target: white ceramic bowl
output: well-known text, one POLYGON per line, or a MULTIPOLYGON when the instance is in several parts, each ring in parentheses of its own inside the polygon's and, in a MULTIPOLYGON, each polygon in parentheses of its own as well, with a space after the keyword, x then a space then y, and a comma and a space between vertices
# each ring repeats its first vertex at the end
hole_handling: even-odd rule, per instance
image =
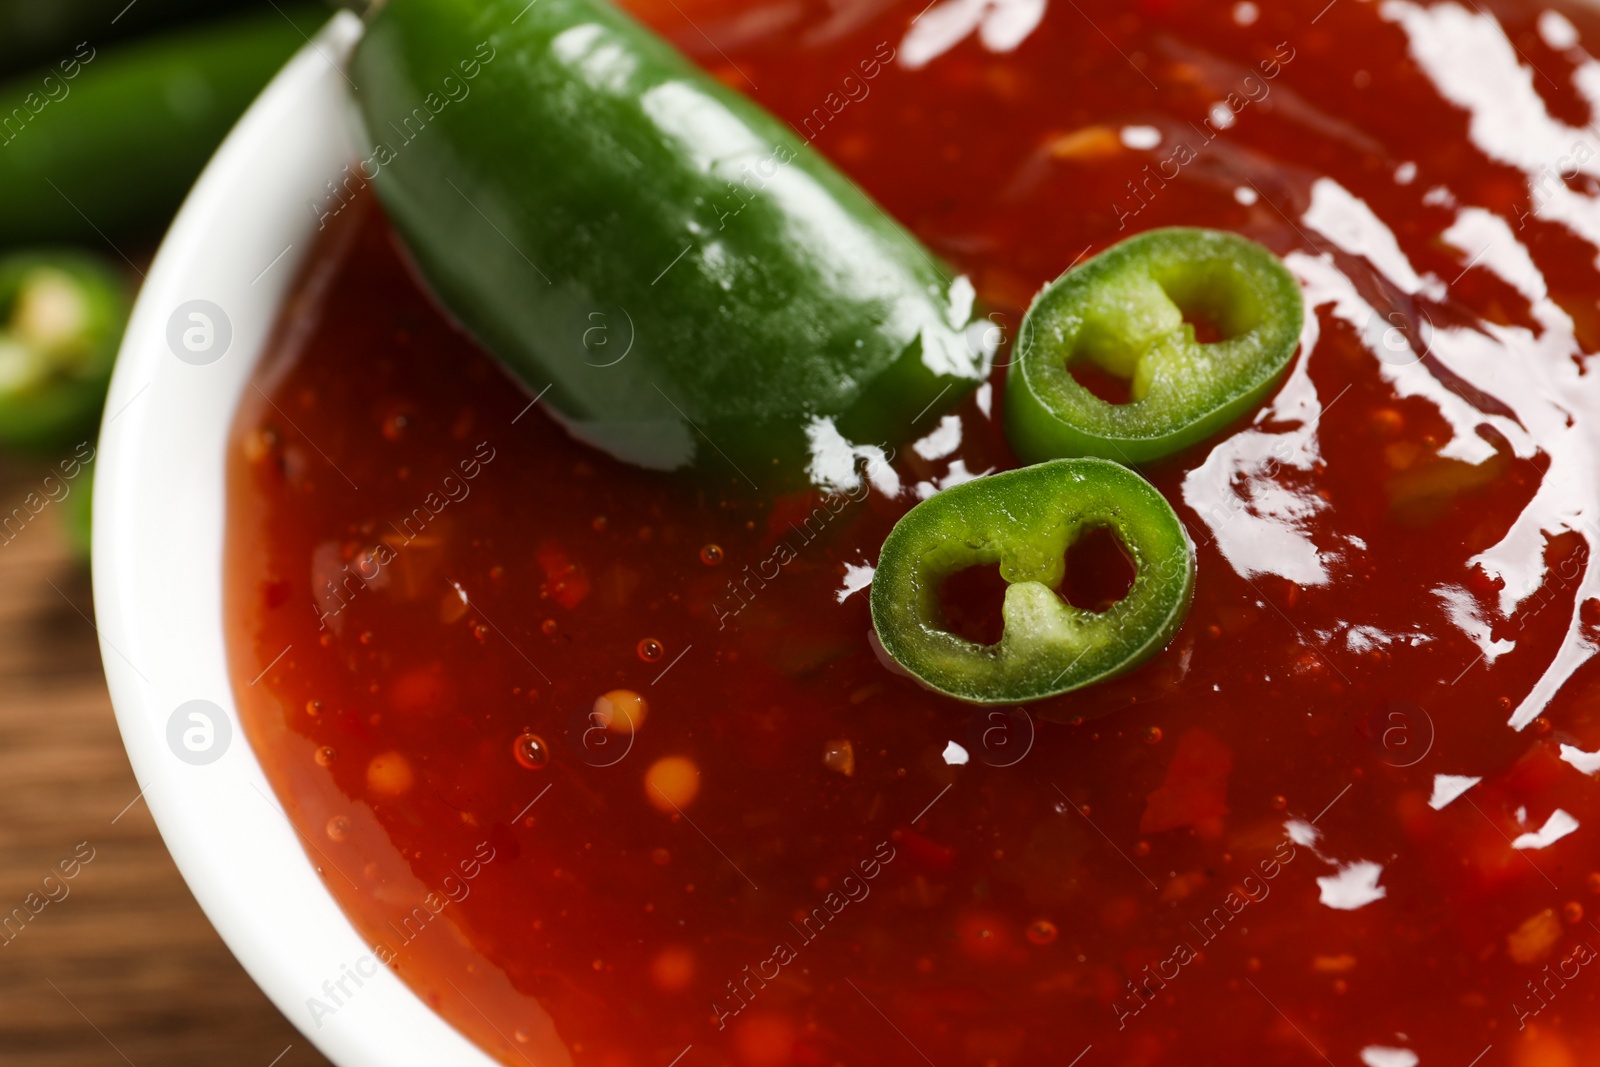
POLYGON ((370 957, 370 951, 327 893, 242 735, 226 668, 222 604, 225 442, 237 403, 318 225, 312 209, 354 155, 344 61, 362 27, 346 13, 333 20, 271 83, 215 155, 168 232, 140 293, 116 368, 99 444, 94 502, 93 573, 101 651, 118 722, 143 795, 175 860, 204 911, 243 966, 286 1016, 341 1067, 479 1067, 492 1061, 427 1007, 387 970, 379 968, 330 1014, 310 1010, 310 997, 331 1003, 323 986, 370 957), (213 723, 179 714, 175 734, 169 728, 179 707, 197 699, 214 704, 213 723))

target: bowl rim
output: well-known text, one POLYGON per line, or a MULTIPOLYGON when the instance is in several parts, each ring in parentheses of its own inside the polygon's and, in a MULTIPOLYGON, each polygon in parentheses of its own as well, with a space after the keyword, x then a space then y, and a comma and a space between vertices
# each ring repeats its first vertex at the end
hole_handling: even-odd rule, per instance
POLYGON ((345 61, 362 31, 360 19, 341 11, 291 59, 246 112, 207 165, 163 240, 137 298, 114 372, 94 462, 92 569, 97 630, 111 701, 141 794, 174 860, 203 911, 253 980, 312 1044, 341 1067, 487 1067, 495 1062, 430 1008, 386 967, 366 968, 372 953, 329 893, 243 735, 227 667, 222 615, 225 448, 234 412, 319 226, 316 206, 355 154, 345 61), (178 709, 197 699, 211 702, 201 755, 181 758, 171 723, 200 723, 178 709), (209 301, 210 348, 178 354, 195 301, 209 301), (336 992, 352 967, 363 977, 336 992))

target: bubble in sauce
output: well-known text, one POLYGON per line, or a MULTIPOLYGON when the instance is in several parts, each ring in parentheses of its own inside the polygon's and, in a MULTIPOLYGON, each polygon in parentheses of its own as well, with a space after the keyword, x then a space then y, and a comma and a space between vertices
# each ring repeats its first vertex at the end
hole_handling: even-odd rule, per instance
POLYGON ((651 978, 656 987, 666 992, 675 992, 685 989, 692 981, 695 971, 695 957, 693 951, 683 946, 669 946, 657 954, 651 964, 651 978))
POLYGON ((637 645, 637 653, 640 659, 646 662, 654 662, 660 659, 664 653, 664 647, 660 642, 652 638, 644 638, 637 645))
POLYGON ((351 828, 351 823, 347 817, 340 815, 329 818, 324 831, 330 839, 336 842, 341 842, 347 839, 351 828))
POLYGON ((595 700, 591 720, 594 724, 602 726, 612 733, 630 735, 643 724, 648 714, 648 705, 644 698, 634 690, 616 689, 603 694, 595 700))
POLYGON ((1058 930, 1055 924, 1045 919, 1039 919, 1030 924, 1026 931, 1025 936, 1031 944, 1043 946, 1051 943, 1058 937, 1058 930))
POLYGON ((700 785, 700 772, 695 762, 687 757, 671 756, 656 760, 645 773, 645 793, 651 804, 659 810, 670 813, 679 811, 691 804, 697 795, 700 785))
POLYGON ((524 732, 514 740, 513 747, 514 757, 520 765, 529 770, 539 770, 547 766, 551 759, 549 747, 542 738, 532 732, 524 732))
POLYGON ((1147 726, 1142 730, 1141 734, 1145 743, 1153 745, 1158 743, 1162 740, 1163 734, 1162 730, 1157 726, 1147 726))
POLYGON ((380 796, 397 797, 409 791, 415 782, 415 774, 408 759, 400 752, 390 751, 373 757, 367 768, 366 779, 369 792, 380 796))
POLYGON ((246 456, 251 462, 258 462, 271 456, 280 445, 280 436, 276 430, 270 427, 263 427, 249 434, 244 440, 243 445, 246 456))
POLYGON ((315 717, 320 716, 323 709, 323 705, 321 701, 316 699, 309 699, 306 703, 306 711, 310 716, 315 717))
POLYGON ((700 549, 699 556, 702 562, 708 566, 715 566, 722 562, 724 555, 723 551, 719 545, 709 542, 700 549))
POLYGON ((744 1016, 737 1025, 733 1036, 739 1062, 747 1067, 783 1067, 794 1062, 792 1057, 797 1035, 796 1025, 787 1015, 774 1013, 757 1013, 744 1016))
POLYGON ((325 767, 329 766, 336 759, 336 750, 330 746, 320 746, 314 754, 315 762, 320 766, 325 767))
POLYGON ((956 926, 956 944, 966 955, 981 960, 995 959, 1003 956, 1009 946, 1009 939, 1005 926, 995 916, 979 913, 971 913, 959 919, 956 926))

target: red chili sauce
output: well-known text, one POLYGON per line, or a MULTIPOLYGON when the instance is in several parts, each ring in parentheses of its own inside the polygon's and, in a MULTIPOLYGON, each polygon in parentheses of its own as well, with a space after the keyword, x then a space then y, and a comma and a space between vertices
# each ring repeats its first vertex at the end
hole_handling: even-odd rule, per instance
MULTIPOLYGON (((787 120, 974 283, 1008 337, 1038 287, 1086 255, 1155 225, 1209 225, 1248 234, 1284 257, 1308 296, 1302 351, 1275 397, 1244 424, 1144 473, 1178 509, 1198 547, 1195 605, 1172 646, 1130 676, 1024 709, 980 710, 928 693, 874 658, 864 582, 893 521, 935 488, 1014 464, 999 427, 1005 369, 870 485, 824 493, 754 493, 729 471, 710 485, 628 468, 568 438, 515 382, 435 309, 408 272, 377 207, 363 198, 334 218, 239 411, 229 458, 228 609, 231 667, 249 738, 329 888, 373 950, 306 994, 304 1026, 330 1027, 381 963, 503 1064, 646 1066, 1307 1064, 1559 1067, 1600 1062, 1599 928, 1600 575, 1589 565, 1600 519, 1600 395, 1588 354, 1600 350, 1600 158, 1598 21, 1517 3, 935 0, 934 4, 647 2, 638 13, 707 67, 787 120)), ((954 581, 949 624, 993 639, 994 575, 954 581)), ((1115 551, 1073 557, 1069 599, 1116 597, 1115 551)))

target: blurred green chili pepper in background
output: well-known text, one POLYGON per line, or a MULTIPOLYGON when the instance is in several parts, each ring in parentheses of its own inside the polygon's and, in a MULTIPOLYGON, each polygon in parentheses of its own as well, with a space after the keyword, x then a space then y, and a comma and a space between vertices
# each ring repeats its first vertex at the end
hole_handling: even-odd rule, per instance
POLYGON ((8 74, 26 67, 55 60, 69 53, 77 42, 84 41, 97 45, 116 39, 135 36, 185 21, 218 15, 233 9, 267 6, 263 0, 59 0, 0 0, 0 72, 8 74))
POLYGON ((0 256, 0 444, 34 450, 63 443, 73 435, 91 430, 101 411, 116 354, 129 313, 128 287, 121 273, 97 257, 72 251, 35 251, 0 256))
POLYGON ((98 46, 88 40, 51 65, 0 84, 0 244, 44 241, 113 239, 131 231, 160 232, 227 131, 268 80, 328 17, 325 8, 294 7, 243 16, 156 38, 98 46))

